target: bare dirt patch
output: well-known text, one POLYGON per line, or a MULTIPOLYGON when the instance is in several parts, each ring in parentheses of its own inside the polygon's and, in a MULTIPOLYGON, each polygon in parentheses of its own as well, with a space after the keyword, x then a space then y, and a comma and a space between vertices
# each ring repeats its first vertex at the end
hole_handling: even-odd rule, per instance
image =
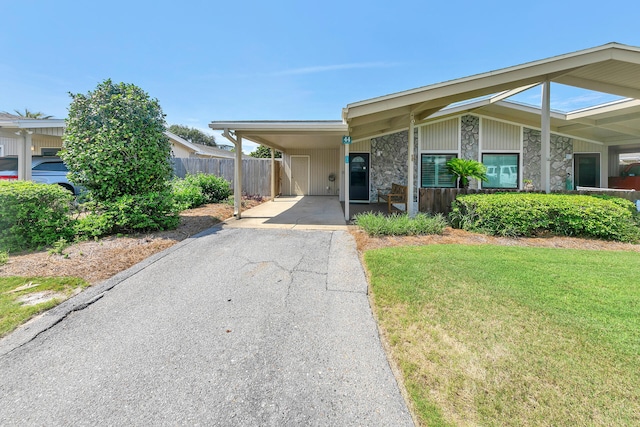
MULTIPOLYGON (((74 244, 65 249, 62 254, 50 254, 46 251, 14 255, 10 255, 8 263, 0 267, 0 276, 73 276, 82 278, 92 284, 98 283, 175 244, 185 239, 209 228, 233 215, 233 206, 226 204, 211 204, 182 212, 179 226, 174 230, 146 234, 117 237, 113 236, 95 241, 87 241, 74 244)), ((253 200, 243 200, 244 210, 261 203, 253 200)))

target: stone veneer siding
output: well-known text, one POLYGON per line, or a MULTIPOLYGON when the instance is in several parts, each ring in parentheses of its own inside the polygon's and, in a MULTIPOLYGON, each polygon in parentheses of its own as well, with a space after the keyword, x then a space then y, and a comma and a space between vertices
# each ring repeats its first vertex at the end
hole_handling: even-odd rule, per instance
MULTIPOLYGON (((567 174, 571 174, 572 170, 573 162, 571 158, 567 159, 569 153, 573 158, 573 139, 552 134, 550 142, 550 152, 551 156, 550 163, 550 188, 552 191, 557 190, 565 190, 567 174)), ((523 179, 531 179, 536 190, 541 190, 541 132, 537 130, 533 130, 528 128, 524 128, 523 161, 523 179)))
MULTIPOLYGON (((479 117, 469 115, 461 116, 461 158, 473 160, 479 161, 479 141, 480 121, 479 117)), ((469 188, 475 189, 479 188, 479 184, 477 180, 470 180, 469 188)))
MULTIPOLYGON (((404 131, 393 134, 374 138, 371 141, 370 202, 377 202, 377 189, 389 189, 393 183, 407 185, 408 181, 407 167, 408 151, 408 131, 404 131)), ((414 171, 414 183, 419 186, 417 180, 419 164, 418 147, 418 129, 416 128, 414 133, 415 141, 415 148, 414 152, 416 160, 416 167, 414 171)), ((417 186, 413 193, 417 198, 417 186)))

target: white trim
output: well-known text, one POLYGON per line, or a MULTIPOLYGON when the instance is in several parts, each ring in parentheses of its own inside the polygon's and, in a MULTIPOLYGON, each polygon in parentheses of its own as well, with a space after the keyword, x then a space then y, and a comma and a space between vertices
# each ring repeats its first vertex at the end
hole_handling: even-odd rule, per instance
MULTIPOLYGON (((523 189, 523 153, 518 151, 512 150, 502 150, 498 151, 492 150, 481 152, 479 161, 484 165, 482 161, 482 154, 497 154, 512 155, 514 154, 518 156, 518 180, 517 185, 515 189, 523 189)), ((507 189, 509 190, 514 188, 508 188, 488 187, 488 189, 507 189)), ((480 189, 485 189, 484 183, 480 182, 480 189)))
POLYGON ((418 169, 418 178, 419 182, 417 183, 418 193, 420 188, 456 188, 456 184, 452 187, 422 187, 422 155, 454 155, 458 158, 460 158, 460 152, 456 153, 450 150, 419 150, 418 155, 418 161, 416 162, 416 166, 418 169))
POLYGON ((484 117, 479 117, 478 126, 478 150, 477 157, 476 161, 481 162, 482 155, 483 151, 482 149, 483 143, 483 128, 484 124, 483 123, 485 119, 484 117))
POLYGON ((519 143, 521 156, 519 157, 520 161, 519 170, 520 185, 520 189, 524 189, 524 126, 521 125, 519 126, 520 130, 520 145, 519 143))
POLYGON ((290 187, 289 194, 291 195, 295 195, 292 191, 292 168, 293 158, 296 157, 303 157, 307 159, 307 185, 306 194, 303 190, 303 195, 304 195, 309 195, 310 189, 310 184, 311 186, 310 179, 311 176, 310 171, 310 155, 290 155, 291 162, 290 165, 290 172, 289 179, 290 187))

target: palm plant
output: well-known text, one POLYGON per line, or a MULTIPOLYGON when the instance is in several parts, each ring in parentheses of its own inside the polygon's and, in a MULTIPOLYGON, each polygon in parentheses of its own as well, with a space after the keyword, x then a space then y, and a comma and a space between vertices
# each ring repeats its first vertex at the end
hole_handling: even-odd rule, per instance
POLYGON ((453 176, 454 182, 458 181, 458 188, 469 188, 469 179, 476 179, 485 182, 489 180, 486 174, 487 170, 486 166, 479 162, 474 160, 457 158, 453 158, 447 162, 447 169, 453 176))
POLYGON ((36 119, 49 119, 53 117, 54 116, 48 115, 44 115, 44 113, 40 112, 34 112, 29 110, 25 108, 24 113, 19 110, 14 110, 18 116, 25 118, 36 119))

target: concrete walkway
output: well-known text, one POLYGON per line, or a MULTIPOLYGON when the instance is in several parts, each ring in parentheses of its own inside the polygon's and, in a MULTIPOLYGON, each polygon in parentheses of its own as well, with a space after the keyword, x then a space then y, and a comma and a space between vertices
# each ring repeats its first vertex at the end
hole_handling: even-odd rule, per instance
POLYGON ((248 228, 293 229, 304 230, 346 230, 346 222, 344 218, 344 212, 337 196, 283 196, 261 204, 251 209, 242 212, 240 220, 231 219, 226 222, 229 227, 248 228))
POLYGON ((231 228, 225 225, 181 243, 122 274, 75 297, 0 342, 0 425, 219 425, 232 426, 335 425, 400 426, 413 424, 383 351, 369 306, 366 280, 351 236, 343 231, 313 231, 231 228))

